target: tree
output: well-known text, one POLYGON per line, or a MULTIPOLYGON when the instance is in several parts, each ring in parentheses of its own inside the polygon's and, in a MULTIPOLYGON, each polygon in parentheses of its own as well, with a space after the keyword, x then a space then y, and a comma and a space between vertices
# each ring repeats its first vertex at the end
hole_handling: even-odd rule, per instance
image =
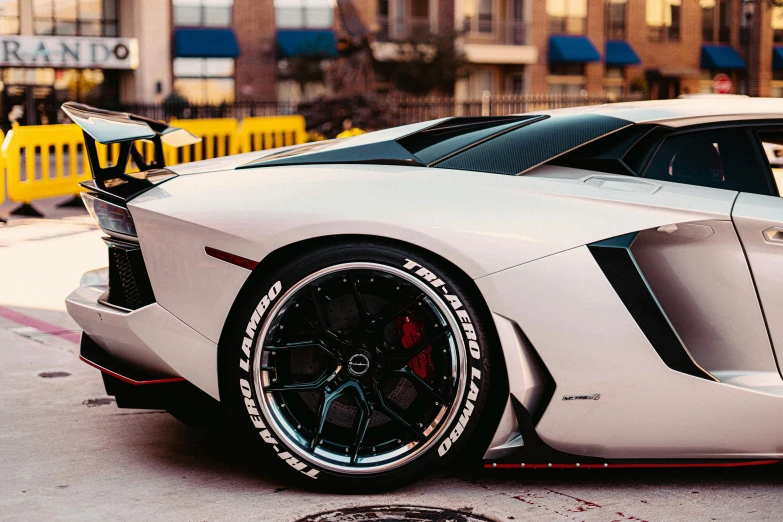
POLYGON ((299 56, 288 61, 288 74, 299 86, 303 98, 305 95, 307 84, 314 83, 323 83, 324 79, 324 74, 322 66, 322 62, 324 58, 316 56, 299 56))
POLYGON ((434 91, 452 93, 461 68, 465 63, 462 55, 455 46, 456 34, 445 32, 440 34, 426 33, 415 34, 408 41, 389 43, 384 45, 394 46, 393 61, 374 61, 374 67, 377 78, 384 78, 392 84, 396 90, 414 94, 424 94, 434 91))

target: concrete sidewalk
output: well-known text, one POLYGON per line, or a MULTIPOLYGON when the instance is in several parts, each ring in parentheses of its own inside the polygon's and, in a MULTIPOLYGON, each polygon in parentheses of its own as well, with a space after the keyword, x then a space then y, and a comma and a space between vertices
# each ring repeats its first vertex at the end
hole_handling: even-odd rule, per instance
POLYGON ((320 512, 348 507, 398 504, 460 509, 496 520, 565 521, 610 521, 781 520, 783 511, 783 466, 741 469, 703 470, 526 470, 508 472, 461 467, 443 472, 393 493, 363 497, 328 495, 297 489, 279 478, 273 462, 256 457, 244 438, 228 434, 212 434, 189 429, 162 411, 119 410, 105 394, 99 372, 78 360, 74 324, 65 314, 61 303, 68 291, 77 285, 81 271, 105 265, 105 250, 97 230, 75 220, 59 223, 41 222, 0 227, 0 420, 0 520, 18 521, 103 520, 227 521, 242 520, 293 521, 320 512))

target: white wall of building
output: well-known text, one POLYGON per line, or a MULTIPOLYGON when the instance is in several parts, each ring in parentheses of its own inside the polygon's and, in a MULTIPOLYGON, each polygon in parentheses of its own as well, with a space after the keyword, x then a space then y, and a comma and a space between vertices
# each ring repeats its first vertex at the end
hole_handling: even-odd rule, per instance
POLYGON ((137 37, 139 44, 139 67, 134 71, 123 72, 120 86, 122 103, 159 103, 172 91, 172 49, 171 14, 170 3, 165 0, 120 0, 119 12, 120 36, 137 37))

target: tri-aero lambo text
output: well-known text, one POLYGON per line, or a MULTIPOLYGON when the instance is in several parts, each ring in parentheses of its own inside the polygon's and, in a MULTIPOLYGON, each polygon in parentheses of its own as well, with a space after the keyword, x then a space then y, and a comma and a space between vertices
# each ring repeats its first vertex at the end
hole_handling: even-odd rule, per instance
POLYGON ((341 489, 390 487, 416 479, 466 450, 480 453, 487 467, 737 466, 783 460, 783 385, 778 360, 783 354, 783 208, 778 184, 783 154, 783 100, 728 98, 622 104, 501 117, 455 117, 381 131, 349 139, 287 147, 165 168, 162 144, 196 146, 197 137, 158 122, 70 103, 63 108, 83 130, 95 180, 86 184, 85 203, 107 236, 109 268, 88 273, 67 300, 68 311, 83 329, 81 358, 102 370, 106 388, 120 407, 163 408, 190 425, 215 425, 230 411, 250 432, 249 442, 278 456, 283 468, 313 485, 341 489), (96 143, 120 143, 120 161, 114 168, 99 165, 96 143), (154 143, 153 162, 136 148, 140 140, 154 143), (141 172, 126 174, 129 156, 141 172))

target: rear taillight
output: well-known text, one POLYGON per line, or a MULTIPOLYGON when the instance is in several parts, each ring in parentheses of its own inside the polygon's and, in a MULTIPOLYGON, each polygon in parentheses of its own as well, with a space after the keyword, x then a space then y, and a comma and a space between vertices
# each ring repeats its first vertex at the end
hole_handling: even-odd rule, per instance
POLYGON ((137 234, 133 220, 127 208, 103 200, 90 193, 84 192, 81 196, 87 210, 102 230, 112 235, 117 235, 136 238, 137 234))

